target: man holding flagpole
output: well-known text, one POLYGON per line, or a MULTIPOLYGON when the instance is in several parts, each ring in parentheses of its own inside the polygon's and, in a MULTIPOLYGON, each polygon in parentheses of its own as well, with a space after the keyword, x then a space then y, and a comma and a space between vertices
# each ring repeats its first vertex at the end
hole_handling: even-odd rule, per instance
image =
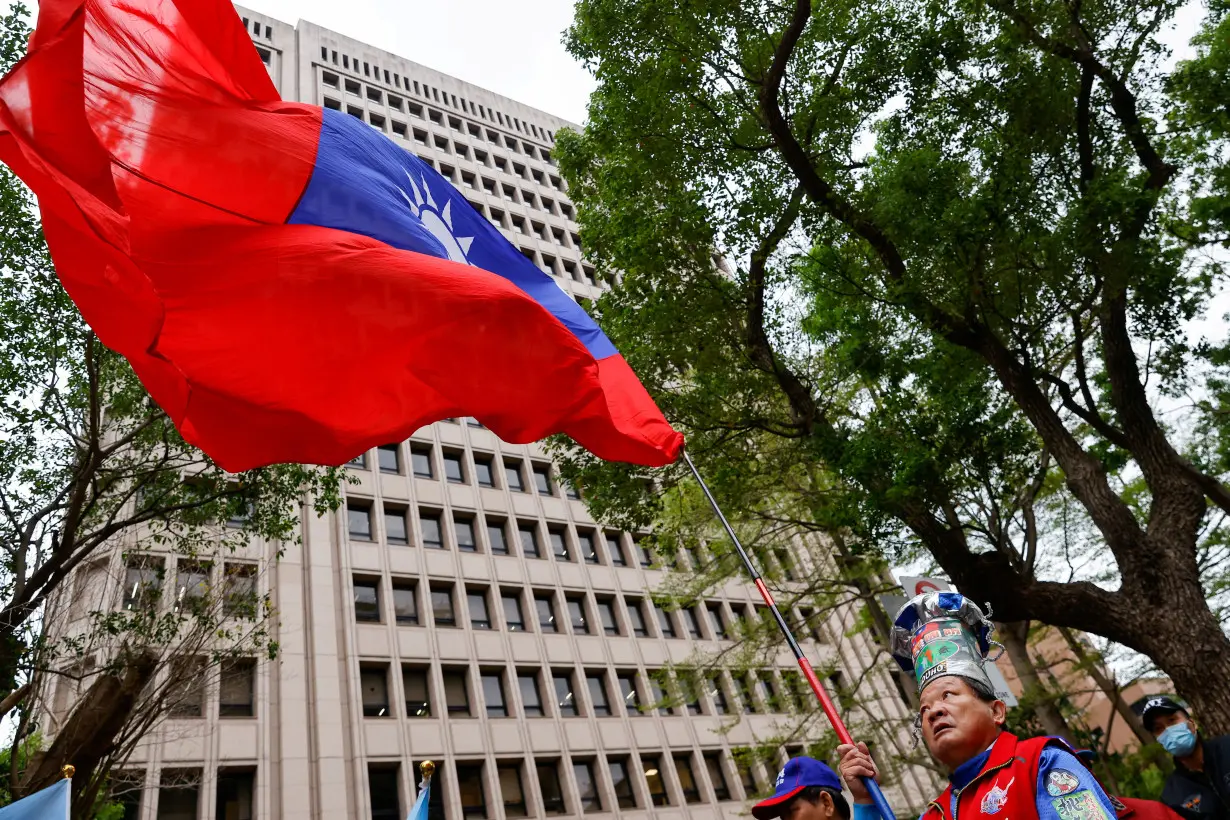
MULTIPOLYGON (((929 752, 949 773, 950 785, 929 803, 920 820, 955 820, 959 817, 1004 820, 1113 820, 1117 809, 1096 780, 1062 739, 1045 737, 1022 740, 1004 730, 1007 707, 996 695, 985 670, 992 626, 976 604, 956 592, 934 592, 915 597, 902 608, 894 622, 892 653, 905 670, 914 673, 920 692, 919 729, 929 752)), ((839 745, 839 770, 854 799, 853 820, 876 820, 879 816, 861 779, 877 777, 877 769, 864 743, 839 745)))

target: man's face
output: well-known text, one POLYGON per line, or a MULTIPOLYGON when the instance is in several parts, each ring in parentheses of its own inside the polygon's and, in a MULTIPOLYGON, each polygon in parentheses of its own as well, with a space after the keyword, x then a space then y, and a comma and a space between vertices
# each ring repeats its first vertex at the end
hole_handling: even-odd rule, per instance
POLYGON ((822 792, 818 801, 815 805, 800 797, 791 801, 780 816, 782 820, 838 820, 838 816, 833 799, 828 793, 822 792))
POLYGON ((1171 726, 1190 721, 1190 717, 1185 711, 1176 711, 1150 717, 1150 727, 1147 727, 1154 736, 1158 736, 1164 731, 1171 726))
POLYGON ((951 770, 984 751, 994 742, 1005 719, 1006 707, 1001 701, 986 702, 980 699, 974 689, 963 679, 953 676, 944 676, 929 684, 922 693, 920 711, 923 739, 934 758, 951 770))

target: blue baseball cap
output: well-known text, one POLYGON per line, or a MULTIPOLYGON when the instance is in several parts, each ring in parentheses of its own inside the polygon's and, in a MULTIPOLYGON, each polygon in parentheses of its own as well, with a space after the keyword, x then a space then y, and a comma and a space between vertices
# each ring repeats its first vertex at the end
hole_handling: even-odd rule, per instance
POLYGON ((775 791, 773 796, 755 805, 751 811, 756 820, 766 820, 780 816, 780 811, 787 803, 804 789, 813 786, 833 789, 840 794, 842 788, 840 778, 827 764, 809 757, 793 757, 778 774, 775 783, 775 791))

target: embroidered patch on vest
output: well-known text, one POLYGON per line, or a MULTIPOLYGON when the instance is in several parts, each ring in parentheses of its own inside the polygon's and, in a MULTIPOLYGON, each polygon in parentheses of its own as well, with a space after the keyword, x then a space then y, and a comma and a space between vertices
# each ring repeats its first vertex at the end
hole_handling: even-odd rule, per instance
POLYGON ((1202 800, 1202 794, 1197 793, 1188 797, 1182 804, 1183 808, 1194 811, 1199 811, 1202 800))
POLYGON ((1048 773, 1046 788, 1049 795, 1057 797, 1071 793, 1079 787, 1080 781, 1076 775, 1064 769, 1053 769, 1048 773))
POLYGON ((1014 781, 1011 781, 1007 787, 1001 788, 997 786, 989 790, 984 796, 981 803, 981 810, 983 814, 995 814, 999 812, 1007 802, 1008 798, 1008 790, 1014 781))
POLYGON ((1109 820, 1103 807, 1094 794, 1088 790, 1083 790, 1071 794, 1053 798, 1052 804, 1061 820, 1109 820))

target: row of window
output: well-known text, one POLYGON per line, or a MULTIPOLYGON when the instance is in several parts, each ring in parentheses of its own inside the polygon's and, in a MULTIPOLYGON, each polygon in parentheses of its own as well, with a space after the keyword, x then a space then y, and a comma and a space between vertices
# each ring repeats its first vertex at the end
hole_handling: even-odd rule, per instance
MULTIPOLYGON (((495 801, 500 801, 505 818, 605 812, 654 806, 706 803, 709 799, 700 779, 706 776, 715 801, 737 800, 731 790, 723 751, 701 751, 699 767, 693 752, 676 752, 666 755, 575 757, 567 761, 576 792, 565 789, 561 776, 565 760, 551 759, 497 761, 493 778, 489 779, 483 761, 457 761, 450 773, 438 767, 433 778, 429 807, 432 817, 444 817, 444 797, 449 776, 455 778, 463 817, 489 818, 495 801)), ((397 765, 369 764, 369 786, 373 820, 400 820, 403 814, 399 799, 397 765)), ((738 767, 749 797, 758 789, 749 769, 738 767)))
MULTIPOLYGON (((176 564, 171 605, 177 609, 187 608, 190 612, 207 605, 214 590, 219 591, 224 616, 254 618, 258 595, 255 563, 225 562, 222 567, 216 567, 210 562, 181 559, 176 564)), ((163 588, 167 573, 164 557, 136 554, 127 559, 121 599, 122 608, 129 611, 159 607, 163 602, 163 588)), ((79 591, 83 592, 91 585, 99 582, 107 570, 102 564, 87 568, 81 575, 79 591)))
MULTIPOLYGON (((200 718, 205 716, 208 705, 206 658, 180 658, 170 664, 171 683, 167 692, 168 716, 174 718, 200 718)), ((222 718, 255 717, 255 690, 256 660, 248 658, 223 659, 220 663, 218 694, 218 715, 222 718)))
MULTIPOLYGON (((562 595, 570 632, 575 635, 654 637, 649 624, 656 623, 659 637, 675 639, 686 635, 695 640, 731 640, 736 630, 746 632, 754 616, 769 625, 771 616, 766 606, 727 606, 718 600, 670 611, 650 600, 612 595, 590 597, 585 593, 500 587, 494 591, 499 603, 493 608, 491 587, 468 585, 463 587, 468 627, 477 630, 499 630, 500 624, 492 613, 498 608, 504 629, 511 632, 532 631, 526 616, 528 601, 539 633, 564 633, 564 619, 559 617, 558 596, 562 595)), ((353 580, 353 599, 356 622, 382 623, 389 619, 402 626, 427 625, 420 612, 418 583, 411 579, 394 579, 387 593, 379 579, 357 575, 353 580)), ((455 585, 447 582, 431 582, 428 586, 433 627, 461 627, 455 600, 455 585)), ((802 608, 795 620, 798 634, 825 641, 814 610, 802 608)))
MULTIPOLYGON (((156 820, 196 820, 200 816, 203 770, 191 768, 166 768, 162 771, 157 789, 156 820)), ((218 770, 215 788, 215 817, 219 820, 253 820, 257 815, 254 801, 256 777, 256 770, 250 767, 226 767, 218 770)), ((156 790, 146 789, 144 771, 121 770, 111 773, 110 801, 120 805, 122 820, 138 820, 142 815, 142 801, 144 796, 156 790)))
MULTIPOLYGON (((505 488, 515 492, 528 492, 531 484, 540 496, 557 496, 561 487, 565 496, 576 501, 581 495, 566 483, 555 479, 551 465, 544 462, 529 462, 527 475, 525 461, 508 457, 499 457, 494 454, 473 453, 471 460, 462 449, 443 448, 437 462, 434 446, 428 443, 410 442, 409 447, 409 465, 411 474, 418 478, 435 480, 441 476, 450 483, 463 484, 473 483, 486 488, 505 488)), ((376 448, 375 465, 383 474, 402 474, 406 472, 405 444, 384 444, 376 448)), ((369 465, 369 454, 365 452, 354 458, 347 466, 366 470, 369 465)), ((476 421, 473 426, 481 427, 476 421)))
MULTIPOLYGON (((380 82, 383 70, 383 84, 409 92, 429 101, 434 101, 510 129, 514 129, 546 142, 554 142, 553 131, 505 114, 499 111, 448 92, 441 93, 439 89, 390 71, 376 67, 343 54, 339 56, 338 52, 321 46, 322 61, 358 74, 361 63, 364 76, 380 82)), ((390 107, 400 110, 401 100, 398 96, 348 78, 340 81, 337 73, 323 69, 320 82, 337 90, 343 86, 347 92, 379 103, 387 93, 390 107)), ((505 136, 504 143, 512 150, 520 149, 529 157, 556 164, 548 150, 505 136)), ((469 131, 477 136, 479 125, 468 123, 469 131)), ((492 130, 486 129, 492 141, 497 143, 499 139, 492 130)), ((461 130, 461 121, 457 120, 456 130, 461 130)))
MULTIPOLYGON (((747 672, 712 672, 703 677, 674 676, 662 669, 650 670, 643 676, 634 669, 615 669, 613 675, 603 669, 550 668, 517 667, 511 674, 504 667, 481 665, 476 682, 468 665, 441 665, 437 679, 428 665, 403 664, 400 679, 405 718, 414 719, 447 716, 451 718, 505 718, 519 715, 526 718, 615 717, 639 717, 657 714, 678 716, 786 713, 803 709, 813 695, 800 674, 794 670, 747 672)), ((388 664, 365 662, 359 667, 363 716, 373 718, 399 718, 396 693, 391 694, 388 664)), ((827 689, 834 698, 848 696, 842 672, 834 671, 827 679, 827 689)))
MULTIPOLYGON (((521 557, 539 559, 547 557, 538 521, 506 519, 501 515, 452 511, 450 529, 445 522, 445 511, 436 507, 420 507, 416 510, 422 545, 430 549, 453 549, 471 553, 488 552, 493 555, 514 556, 513 543, 519 544, 521 557)), ((634 536, 628 541, 619 533, 548 523, 546 527, 551 556, 558 561, 625 567, 637 565, 646 568, 663 568, 662 562, 642 536, 634 536)), ((385 501, 378 505, 369 499, 348 498, 346 504, 348 537, 357 541, 382 541, 391 545, 410 545, 412 523, 409 517, 410 508, 396 502, 385 501), (377 520, 383 532, 376 532, 377 520)), ((775 566, 766 561, 765 570, 791 580, 799 580, 800 572, 789 549, 774 549, 775 566)), ((707 566, 698 547, 689 547, 680 552, 688 556, 687 564, 699 572, 707 566)), ((489 463, 479 462, 480 486, 493 486, 482 478, 491 475, 489 463)), ((675 568, 684 569, 685 561, 676 557, 675 568)))

